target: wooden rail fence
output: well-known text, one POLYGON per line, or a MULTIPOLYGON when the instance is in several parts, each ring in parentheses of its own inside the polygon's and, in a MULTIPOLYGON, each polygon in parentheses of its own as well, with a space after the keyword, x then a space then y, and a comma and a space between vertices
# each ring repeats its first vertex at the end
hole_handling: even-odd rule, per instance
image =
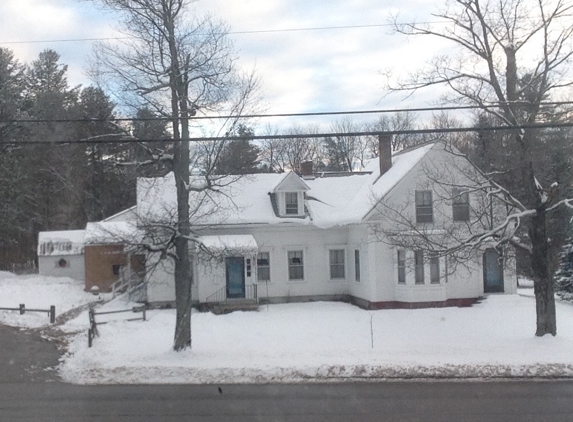
POLYGON ((93 307, 90 307, 89 314, 89 319, 90 327, 88 330, 88 346, 91 348, 93 344, 93 339, 99 335, 99 330, 98 332, 97 326, 106 324, 110 321, 96 322, 95 315, 101 315, 122 313, 131 312, 142 312, 142 317, 134 318, 130 318, 126 321, 135 321, 139 320, 146 321, 146 307, 144 304, 143 306, 135 307, 129 309, 110 311, 96 312, 93 307))
POLYGON ((27 312, 43 312, 48 313, 48 315, 50 319, 50 323, 55 323, 56 315, 56 309, 54 305, 50 306, 50 309, 41 309, 27 308, 26 309, 25 304, 20 304, 18 308, 16 308, 0 307, 0 311, 19 311, 20 315, 22 315, 26 313, 27 312))

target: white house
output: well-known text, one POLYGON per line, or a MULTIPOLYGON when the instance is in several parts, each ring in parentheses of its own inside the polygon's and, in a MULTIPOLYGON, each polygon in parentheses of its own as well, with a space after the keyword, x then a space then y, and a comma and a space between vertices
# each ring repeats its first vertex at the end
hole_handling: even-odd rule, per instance
POLYGON ((142 273, 143 259, 139 254, 124 254, 124 247, 125 239, 135 238, 137 234, 135 208, 134 206, 96 223, 87 223, 85 230, 68 230, 40 232, 38 238, 38 257, 39 271, 40 275, 57 276, 66 276, 78 280, 84 281, 88 291, 94 286, 98 287, 100 291, 111 291, 112 285, 120 278, 120 269, 125 268, 133 269, 137 273, 142 273))
POLYGON ((65 231, 58 231, 40 232, 38 240, 38 261, 39 273, 43 275, 61 277, 69 277, 78 280, 85 280, 84 243, 85 230, 67 230, 65 231))
MULTIPOLYGON (((463 173, 464 168, 473 168, 465 158, 451 153, 441 144, 429 144, 391 155, 389 143, 381 143, 380 159, 372 160, 363 172, 332 175, 308 173, 300 176, 295 173, 249 175, 236 180, 224 179, 218 193, 192 194, 190 201, 193 231, 196 237, 193 259, 194 277, 192 294, 195 301, 202 304, 257 296, 258 300, 272 302, 324 300, 346 300, 371 309, 405 307, 468 305, 485 293, 496 292, 515 293, 516 278, 511 257, 501 257, 495 249, 483 244, 467 255, 463 265, 456 265, 445 256, 428 256, 413 241, 423 235, 455 239, 471 228, 483 199, 469 188, 460 190, 440 181, 452 178, 471 188, 472 179, 463 173), (412 239, 412 247, 398 239, 412 239)), ((173 174, 161 178, 139 179, 137 189, 137 216, 142 221, 172 221, 177 207, 173 174)), ((152 254, 147 257, 147 300, 152 303, 169 303, 174 301, 173 262, 152 254)))

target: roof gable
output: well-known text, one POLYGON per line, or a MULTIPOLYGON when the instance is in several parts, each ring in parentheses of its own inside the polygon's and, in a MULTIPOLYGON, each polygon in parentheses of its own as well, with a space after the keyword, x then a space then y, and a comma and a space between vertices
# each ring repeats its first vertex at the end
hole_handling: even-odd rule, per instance
MULTIPOLYGON (((378 166, 378 159, 373 159, 367 166, 365 172, 353 173, 337 177, 320 177, 310 180, 303 180, 294 172, 281 174, 271 173, 260 173, 231 179, 228 184, 222 179, 220 192, 203 193, 199 192, 190 192, 190 202, 193 212, 193 224, 202 225, 285 224, 310 225, 322 228, 359 224, 365 220, 378 202, 384 198, 410 171, 416 167, 427 153, 435 147, 433 143, 408 150, 394 155, 392 167, 381 176, 378 166), (307 212, 304 216, 278 216, 277 194, 285 192, 305 192, 304 206, 307 212), (201 210, 196 210, 197 204, 201 204, 201 210)), ((174 214, 176 210, 176 192, 173 173, 162 178, 150 179, 138 179, 138 196, 137 205, 140 218, 155 220, 174 214)))
POLYGON ((295 172, 292 171, 285 174, 271 190, 272 193, 280 192, 284 192, 307 191, 311 189, 295 172))

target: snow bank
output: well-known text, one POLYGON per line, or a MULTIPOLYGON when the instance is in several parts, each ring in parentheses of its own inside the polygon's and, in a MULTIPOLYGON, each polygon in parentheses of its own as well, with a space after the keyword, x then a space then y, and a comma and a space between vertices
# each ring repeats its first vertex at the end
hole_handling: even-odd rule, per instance
MULTIPOLYGON (((98 316, 96 320, 110 322, 99 327, 101 335, 96 338, 92 349, 87 346, 88 315, 86 310, 58 327, 69 336, 69 352, 63 360, 60 370, 63 380, 76 383, 207 383, 300 382, 357 379, 444 377, 573 377, 573 304, 557 302, 558 337, 535 338, 535 300, 531 297, 532 289, 520 289, 519 295, 491 295, 481 303, 469 308, 453 308, 367 311, 348 304, 327 302, 262 306, 258 312, 238 312, 219 316, 209 313, 192 313, 193 349, 178 353, 172 351, 175 310, 154 310, 147 313, 147 321, 125 321, 142 314, 124 313, 98 316)), ((0 307, 16 307, 22 302, 28 307, 48 308, 54 304, 59 314, 103 298, 83 292, 83 283, 72 279, 38 276, 19 276, 0 271, 0 307)), ((40 327, 49 323, 47 314, 0 311, 0 323, 23 327, 40 327)), ((100 310, 125 309, 135 305, 120 297, 100 306, 100 310)))
MULTIPOLYGON (((83 291, 84 283, 67 277, 52 277, 36 275, 19 276, 4 272, 0 272, 0 307, 11 308, 18 308, 20 304, 25 304, 25 308, 49 309, 53 304, 56 308, 56 316, 80 306, 100 299, 83 291)), ((30 312, 20 315, 18 311, 0 311, 0 323, 13 326, 34 328, 49 324, 49 317, 47 313, 30 312)))
MULTIPOLYGON (((178 353, 171 351, 175 314, 173 310, 150 310, 147 322, 116 321, 100 327, 101 336, 95 339, 93 348, 88 349, 86 334, 77 335, 70 344, 70 353, 61 367, 62 377, 67 381, 79 383, 205 383, 290 382, 347 378, 444 377, 573 376, 571 353, 573 349, 573 306, 558 304, 559 337, 534 338, 535 311, 533 298, 515 296, 491 296, 482 303, 470 308, 456 308, 366 311, 344 303, 316 303, 263 306, 259 312, 239 312, 218 316, 208 313, 194 313, 192 317, 193 349, 178 353)), ((78 321, 83 318, 87 331, 87 316, 83 315, 78 321)))

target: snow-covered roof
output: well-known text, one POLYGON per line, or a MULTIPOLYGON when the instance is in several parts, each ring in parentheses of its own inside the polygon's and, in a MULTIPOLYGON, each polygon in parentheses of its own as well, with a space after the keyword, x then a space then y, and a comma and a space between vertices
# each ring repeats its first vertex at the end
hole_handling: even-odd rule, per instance
POLYGON ((280 191, 307 191, 311 188, 293 171, 282 174, 282 177, 277 182, 269 191, 273 193, 280 191))
POLYGON ((64 231, 47 231, 39 233, 38 244, 38 256, 50 256, 73 255, 79 255, 83 254, 84 248, 84 242, 85 230, 68 230, 64 231))
MULTIPOLYGON (((393 166, 380 177, 378 159, 371 160, 366 167, 366 172, 338 177, 322 177, 301 181, 308 187, 305 204, 309 215, 304 218, 292 218, 278 217, 275 213, 269 196, 287 177, 291 177, 295 173, 279 174, 256 174, 244 176, 239 179, 223 179, 218 182, 221 186, 218 193, 210 192, 208 197, 203 193, 190 192, 191 217, 194 224, 214 225, 227 224, 231 225, 248 224, 286 224, 313 225, 323 228, 359 223, 390 190, 432 149, 435 144, 430 144, 393 155, 393 166)), ((144 178, 138 179, 137 193, 138 215, 144 219, 161 220, 169 219, 176 214, 176 192, 173 174, 171 173, 162 178, 144 178)))
POLYGON ((117 213, 102 220, 102 222, 112 222, 127 221, 131 221, 136 219, 136 205, 133 206, 117 213))
POLYGON ((203 245, 207 249, 213 252, 219 253, 227 251, 256 252, 258 251, 258 245, 255 239, 252 235, 223 235, 219 236, 203 236, 198 238, 197 241, 203 245))
POLYGON ((85 244, 109 244, 132 243, 138 242, 141 238, 141 236, 135 222, 127 221, 121 221, 117 222, 95 222, 87 223, 85 233, 85 244))

